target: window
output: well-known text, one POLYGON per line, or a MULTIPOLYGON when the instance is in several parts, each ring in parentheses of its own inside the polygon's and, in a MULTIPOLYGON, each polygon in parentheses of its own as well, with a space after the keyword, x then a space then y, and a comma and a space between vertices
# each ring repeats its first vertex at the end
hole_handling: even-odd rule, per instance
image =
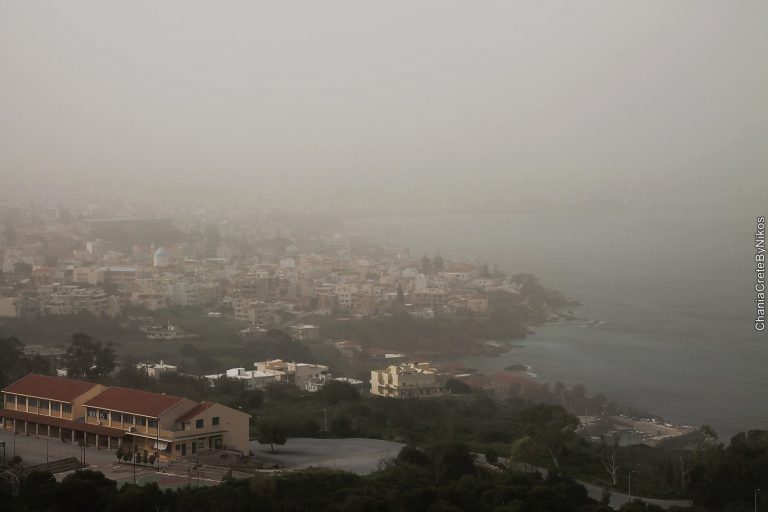
POLYGON ((65 404, 67 403, 63 404, 62 405, 62 411, 65 413, 71 413, 72 409, 71 408, 71 404, 65 404))
POLYGON ((40 400, 39 405, 40 408, 43 409, 48 409, 49 407, 49 401, 47 400, 40 400))
POLYGON ((136 417, 136 424, 140 426, 146 426, 147 422, 145 417, 136 417))
POLYGON ((99 410, 98 412, 98 416, 100 420, 107 420, 108 418, 108 413, 107 411, 99 410))
POLYGON ((197 420, 196 421, 196 428, 199 429, 204 427, 204 421, 203 419, 199 419, 197 420))
POLYGON ((16 402, 16 396, 14 395, 5 395, 6 397, 6 403, 13 404, 16 402))
POLYGON ((37 407, 38 403, 37 404, 37 399, 31 398, 29 400, 29 407, 32 408, 37 407))
POLYGON ((92 418, 96 418, 97 416, 97 411, 94 409, 89 409, 91 408, 87 409, 87 417, 92 418))
POLYGON ((54 412, 59 412, 61 409, 61 404, 58 402, 51 402, 51 411, 54 412))
POLYGON ((114 422, 121 422, 121 414, 116 412, 112 412, 111 415, 111 420, 114 422))
POLYGON ((153 428, 157 428, 157 420, 152 418, 149 418, 148 421, 148 427, 153 428))
POLYGON ((131 415, 124 414, 123 417, 123 422, 129 424, 134 424, 134 417, 131 415))
POLYGON ((217 416, 212 418, 212 425, 214 426, 218 426, 220 422, 220 418, 217 416))

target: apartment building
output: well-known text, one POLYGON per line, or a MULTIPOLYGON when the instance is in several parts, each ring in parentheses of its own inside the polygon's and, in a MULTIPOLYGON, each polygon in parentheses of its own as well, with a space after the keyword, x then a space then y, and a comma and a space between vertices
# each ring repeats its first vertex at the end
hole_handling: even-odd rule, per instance
POLYGON ((234 319, 240 321, 245 322, 256 327, 264 327, 271 325, 272 314, 267 303, 260 300, 250 299, 236 299, 232 301, 234 319))
POLYGON ((375 370, 371 372, 370 390, 371 394, 384 397, 397 398, 418 398, 440 396, 450 393, 439 379, 436 371, 427 363, 406 363, 408 364, 392 365, 383 370, 375 370))
POLYGON ((96 286, 104 282, 104 269, 92 266, 87 267, 73 267, 72 274, 71 282, 77 284, 88 284, 96 286))
POLYGON ((281 285, 288 282, 282 283, 279 277, 271 276, 264 272, 260 272, 256 274, 246 274, 238 276, 234 281, 232 292, 235 297, 246 299, 277 300, 281 295, 281 285))
POLYGON ((279 359, 271 360, 254 363, 255 369, 260 372, 279 375, 279 381, 291 383, 304 390, 307 390, 311 379, 315 379, 326 373, 330 367, 316 364, 286 362, 279 359))
POLYGON ((110 387, 82 381, 34 374, 29 374, 2 390, 4 407, 0 411, 0 417, 4 429, 31 435, 46 436, 107 449, 115 449, 119 446, 157 454, 164 461, 195 453, 200 449, 233 449, 248 453, 249 430, 249 415, 214 402, 196 402, 182 397, 117 387, 110 387))

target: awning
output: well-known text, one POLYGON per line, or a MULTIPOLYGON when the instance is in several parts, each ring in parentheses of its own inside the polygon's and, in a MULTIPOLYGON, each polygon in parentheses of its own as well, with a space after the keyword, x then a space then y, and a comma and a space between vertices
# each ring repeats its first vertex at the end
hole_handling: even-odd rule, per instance
POLYGON ((152 448, 154 449, 165 450, 167 447, 169 443, 164 441, 157 441, 153 444, 152 448))

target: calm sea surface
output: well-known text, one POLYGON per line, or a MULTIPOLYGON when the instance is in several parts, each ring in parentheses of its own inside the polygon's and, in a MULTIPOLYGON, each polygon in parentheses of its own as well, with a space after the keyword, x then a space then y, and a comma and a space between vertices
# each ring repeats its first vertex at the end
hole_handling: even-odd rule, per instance
POLYGON ((512 363, 526 363, 541 379, 584 384, 591 393, 601 392, 615 401, 648 410, 673 422, 692 425, 710 424, 726 439, 742 429, 768 428, 768 334, 754 332, 754 217, 767 212, 725 213, 716 211, 674 212, 635 212, 611 214, 535 213, 469 214, 369 218, 346 223, 346 232, 373 235, 385 242, 409 248, 412 255, 432 254, 439 249, 446 258, 484 259, 509 272, 533 272, 546 284, 584 303, 578 315, 599 321, 593 325, 552 324, 541 327, 519 347, 498 358, 471 358, 464 362, 488 374, 512 363))

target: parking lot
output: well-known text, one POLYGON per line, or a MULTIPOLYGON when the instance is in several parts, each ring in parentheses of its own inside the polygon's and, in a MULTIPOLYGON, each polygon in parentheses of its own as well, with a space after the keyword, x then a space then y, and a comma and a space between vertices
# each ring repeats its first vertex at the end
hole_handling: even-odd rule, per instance
POLYGON ((285 469, 297 469, 311 467, 325 467, 349 471, 358 474, 365 474, 375 471, 382 459, 397 456, 403 444, 388 441, 358 438, 336 439, 290 438, 284 446, 275 446, 275 453, 271 453, 270 447, 251 440, 251 449, 256 457, 282 464, 285 469))

